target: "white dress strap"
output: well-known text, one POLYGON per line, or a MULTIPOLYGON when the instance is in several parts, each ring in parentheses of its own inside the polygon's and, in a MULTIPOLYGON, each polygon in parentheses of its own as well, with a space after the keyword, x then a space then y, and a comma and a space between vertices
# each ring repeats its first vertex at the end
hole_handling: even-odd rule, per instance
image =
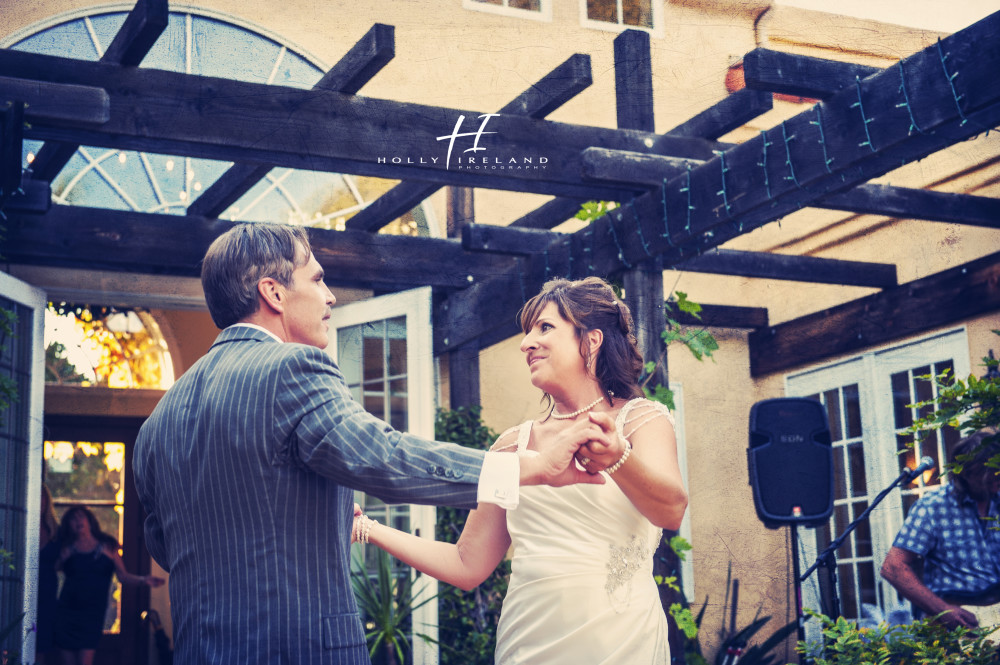
POLYGON ((644 398, 637 398, 627 402, 620 410, 615 423, 618 434, 627 440, 642 426, 659 417, 666 417, 672 427, 676 425, 674 419, 668 408, 661 403, 644 398))
POLYGON ((500 434, 490 449, 491 452, 502 452, 506 451, 517 452, 524 452, 529 441, 532 421, 530 420, 521 424, 509 428, 500 434), (505 443, 502 445, 497 445, 511 437, 509 436, 516 432, 517 435, 513 442, 505 443))

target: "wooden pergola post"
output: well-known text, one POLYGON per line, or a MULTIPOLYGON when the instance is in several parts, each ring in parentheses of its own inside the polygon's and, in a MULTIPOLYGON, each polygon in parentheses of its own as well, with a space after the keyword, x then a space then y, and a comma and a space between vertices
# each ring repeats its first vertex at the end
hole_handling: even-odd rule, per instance
MULTIPOLYGON (((636 30, 626 30, 614 40, 617 121, 619 128, 654 132, 651 53, 648 33, 636 30)), ((624 272, 624 295, 633 315, 640 353, 646 361, 655 360, 661 356, 663 343, 660 333, 665 325, 663 282, 661 262, 654 257, 637 263, 624 272)), ((676 577, 679 583, 681 575, 679 558, 669 545, 669 539, 676 532, 665 531, 654 557, 654 575, 662 577, 676 577)), ((668 623, 671 658, 684 660, 684 635, 671 619, 668 623)), ((665 613, 674 602, 684 604, 684 595, 664 585, 659 585, 661 603, 665 613)), ((669 386, 665 354, 649 384, 669 386)))

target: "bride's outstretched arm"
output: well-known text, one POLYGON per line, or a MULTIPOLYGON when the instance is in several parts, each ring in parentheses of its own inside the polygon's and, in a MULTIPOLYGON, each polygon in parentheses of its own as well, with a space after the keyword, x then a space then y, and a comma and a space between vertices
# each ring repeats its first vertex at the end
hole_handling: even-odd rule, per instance
POLYGON ((494 505, 482 504, 470 513, 457 544, 428 540, 370 520, 359 515, 360 511, 356 510, 353 542, 361 536, 360 540, 376 545, 412 567, 439 580, 467 590, 473 589, 485 580, 502 560, 510 545, 510 539, 507 531, 505 511, 494 505))

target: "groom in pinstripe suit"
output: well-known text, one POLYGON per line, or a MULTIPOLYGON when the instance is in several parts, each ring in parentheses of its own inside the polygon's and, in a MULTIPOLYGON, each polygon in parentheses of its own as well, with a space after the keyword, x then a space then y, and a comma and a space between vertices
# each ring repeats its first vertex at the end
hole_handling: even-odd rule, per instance
POLYGON ((202 282, 212 319, 223 330, 210 350, 169 389, 140 431, 133 459, 135 482, 146 513, 145 542, 155 560, 168 572, 176 661, 184 665, 264 663, 370 665, 364 635, 349 580, 349 552, 355 488, 387 501, 474 507, 478 500, 515 508, 518 484, 601 482, 570 464, 576 449, 589 439, 607 442, 598 426, 584 423, 558 446, 531 458, 477 451, 401 433, 370 415, 351 398, 340 370, 327 354, 329 310, 335 301, 302 228, 269 224, 241 224, 216 239, 203 261, 202 282))

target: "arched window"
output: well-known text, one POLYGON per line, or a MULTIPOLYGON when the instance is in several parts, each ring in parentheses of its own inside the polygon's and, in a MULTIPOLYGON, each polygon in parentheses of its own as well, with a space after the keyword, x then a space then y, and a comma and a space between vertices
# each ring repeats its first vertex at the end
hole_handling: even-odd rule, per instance
POLYGON ((97 308, 49 304, 45 317, 46 384, 93 386, 112 388, 139 388, 166 389, 174 383, 174 373, 167 345, 155 320, 147 311, 136 309, 97 308))
MULTIPOLYGON (((313 58, 254 27, 235 24, 234 19, 204 10, 170 11, 168 26, 142 63, 141 67, 309 89, 322 78, 324 71, 313 58)), ((53 201, 58 204, 79 205, 135 211, 184 215, 189 205, 233 164, 223 161, 81 146, 52 183, 53 201)), ((346 221, 399 182, 394 180, 276 167, 219 216, 225 220, 283 222, 343 231, 346 221)), ((129 13, 123 10, 62 16, 18 33, 0 45, 19 50, 84 59, 99 60, 129 13)), ((409 235, 442 235, 429 207, 419 206, 382 230, 386 233, 409 235)), ((43 143, 25 140, 22 167, 29 168, 43 143)))

